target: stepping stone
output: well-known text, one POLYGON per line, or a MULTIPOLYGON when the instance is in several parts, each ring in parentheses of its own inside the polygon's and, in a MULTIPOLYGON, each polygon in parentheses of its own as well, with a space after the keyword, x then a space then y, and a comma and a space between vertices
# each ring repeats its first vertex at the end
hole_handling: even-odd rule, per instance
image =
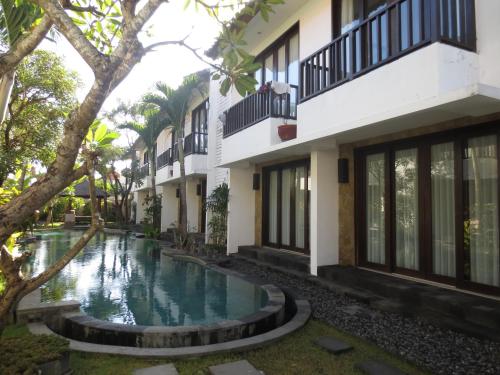
POLYGON ((365 374, 370 375, 404 375, 406 374, 397 368, 385 363, 372 360, 368 360, 355 364, 355 368, 365 374))
POLYGON ((263 372, 259 371, 252 366, 249 362, 245 360, 235 362, 214 366, 209 367, 210 374, 215 375, 263 375, 263 372))
POLYGON ((328 337, 324 336, 326 337, 321 337, 315 340, 315 344, 332 353, 336 355, 344 353, 349 351, 353 349, 353 347, 347 343, 332 337, 328 337))
POLYGON ((176 369, 173 364, 165 364, 167 365, 163 365, 152 367, 135 370, 132 375, 178 375, 178 373, 176 369))

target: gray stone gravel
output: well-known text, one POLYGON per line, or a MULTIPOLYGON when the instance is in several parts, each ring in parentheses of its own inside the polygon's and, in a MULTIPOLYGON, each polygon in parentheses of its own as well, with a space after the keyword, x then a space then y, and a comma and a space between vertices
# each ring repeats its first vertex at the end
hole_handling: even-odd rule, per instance
POLYGON ((232 259, 227 266, 239 272, 244 273, 284 288, 289 288, 301 297, 308 299, 312 306, 314 318, 324 321, 344 331, 372 342, 384 349, 436 374, 471 375, 500 375, 500 343, 477 339, 463 334, 439 328, 430 324, 424 320, 404 317, 398 314, 379 311, 374 309, 369 306, 333 292, 310 281, 262 267, 237 259, 232 259))

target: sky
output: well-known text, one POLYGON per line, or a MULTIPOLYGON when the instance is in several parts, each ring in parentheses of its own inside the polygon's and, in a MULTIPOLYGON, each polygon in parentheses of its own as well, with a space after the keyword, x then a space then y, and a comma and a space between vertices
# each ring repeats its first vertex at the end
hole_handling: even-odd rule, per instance
MULTIPOLYGON (((134 68, 128 77, 117 87, 104 104, 103 111, 109 111, 116 107, 118 101, 129 102, 137 101, 145 93, 152 88, 156 82, 161 81, 175 87, 180 84, 184 76, 209 67, 199 60, 187 49, 177 46, 163 46, 146 55, 134 68)), ((174 0, 167 4, 163 4, 150 20, 139 37, 144 46, 157 42, 169 40, 179 40, 190 34, 187 42, 190 46, 198 48, 203 52, 212 46, 219 31, 219 26, 216 21, 208 16, 204 10, 195 10, 193 6, 184 11, 184 0, 174 0)), ((93 73, 83 60, 64 37, 60 36, 55 42, 46 40, 41 44, 41 48, 50 50, 55 52, 63 57, 68 68, 77 71, 82 81, 82 86, 78 91, 78 99, 82 100, 93 82, 93 73)), ((119 144, 126 145, 135 135, 125 134, 119 140, 119 144)))

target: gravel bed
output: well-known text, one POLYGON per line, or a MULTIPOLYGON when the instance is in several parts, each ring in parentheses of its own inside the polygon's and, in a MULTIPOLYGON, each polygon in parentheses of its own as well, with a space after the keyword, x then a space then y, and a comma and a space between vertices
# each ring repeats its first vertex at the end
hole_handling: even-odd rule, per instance
POLYGON ((478 375, 500 374, 500 343, 477 339, 463 334, 439 328, 430 324, 422 319, 404 317, 398 314, 376 310, 367 305, 341 295, 307 280, 302 279, 293 275, 286 274, 237 259, 232 259, 226 266, 230 268, 282 287, 291 289, 300 296, 309 300, 313 310, 313 317, 328 323, 348 333, 368 340, 387 351, 398 355, 419 366, 437 374, 478 375))

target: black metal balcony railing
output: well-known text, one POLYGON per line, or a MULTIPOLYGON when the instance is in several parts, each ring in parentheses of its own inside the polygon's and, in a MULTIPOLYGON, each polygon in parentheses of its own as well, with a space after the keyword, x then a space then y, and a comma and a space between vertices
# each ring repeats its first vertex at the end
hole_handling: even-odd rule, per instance
POLYGON ((139 178, 144 178, 150 174, 150 170, 149 163, 147 163, 140 167, 139 172, 139 178))
POLYGON ((173 165, 172 152, 170 148, 164 152, 157 157, 157 170, 158 170, 168 165, 173 165))
POLYGON ((474 0, 397 0, 361 23, 347 33, 343 34, 321 49, 302 61, 300 71, 301 81, 300 97, 302 102, 307 100, 381 66, 382 65, 424 46, 437 41, 453 45, 463 49, 475 51, 476 45, 474 0))
POLYGON ((195 132, 187 135, 184 139, 184 153, 186 156, 192 154, 207 154, 208 150, 208 133, 203 133, 195 132))
POLYGON ((268 83, 267 88, 264 92, 259 91, 246 97, 226 111, 226 120, 223 129, 223 138, 227 137, 270 117, 289 119, 296 119, 298 98, 298 86, 291 85, 292 89, 290 94, 277 94, 272 91, 268 83))

